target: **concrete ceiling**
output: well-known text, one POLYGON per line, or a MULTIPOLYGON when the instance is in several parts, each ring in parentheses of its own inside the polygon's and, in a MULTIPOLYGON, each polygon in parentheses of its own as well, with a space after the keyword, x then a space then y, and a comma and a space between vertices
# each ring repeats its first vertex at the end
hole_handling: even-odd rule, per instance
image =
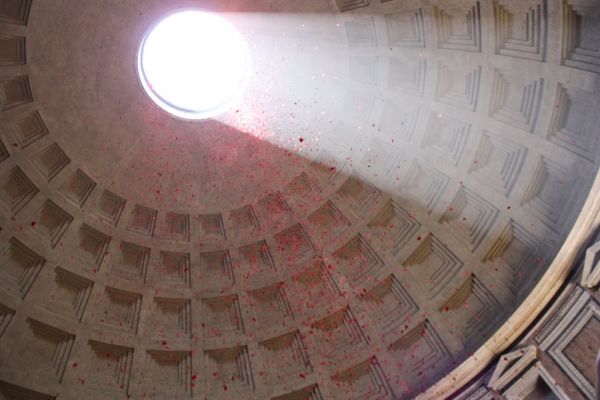
POLYGON ((0 6, 0 228, 0 391, 6 398, 79 398, 312 399, 409 399, 426 390, 490 339, 528 295, 563 244, 581 210, 598 169, 600 112, 598 3, 586 0, 378 1, 143 1, 5 0, 0 6), (146 30, 164 14, 185 7, 199 7, 223 13, 248 39, 254 67, 247 91, 237 106, 214 120, 190 122, 175 118, 158 108, 145 94, 136 74, 136 52, 146 30))

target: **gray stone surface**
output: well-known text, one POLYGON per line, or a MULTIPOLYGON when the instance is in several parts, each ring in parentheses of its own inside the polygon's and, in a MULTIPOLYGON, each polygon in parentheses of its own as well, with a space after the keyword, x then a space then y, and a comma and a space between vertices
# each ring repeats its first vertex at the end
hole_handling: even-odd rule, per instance
MULTIPOLYGON (((346 400, 411 398, 426 390, 480 347, 525 299, 552 261, 573 226, 598 171, 600 106, 600 4, 594 0, 417 0, 259 1, 167 2, 156 0, 0 0, 0 399, 64 399, 333 399, 346 400), (192 6, 223 12, 248 39, 254 64, 249 85, 239 104, 215 120, 192 122, 175 119, 150 102, 138 80, 135 61, 139 43, 152 23, 169 11, 192 6)), ((565 333, 564 347, 552 347, 555 360, 579 357, 581 350, 565 347, 577 340, 565 333)), ((552 368, 527 374, 527 391, 543 377, 542 391, 551 385, 552 368)), ((580 390, 590 394, 590 380, 571 362, 580 390)), ((484 386, 475 388, 471 398, 495 398, 484 386)), ((589 294, 591 315, 597 315, 597 298, 589 294)), ((590 265, 590 286, 598 285, 590 265)))

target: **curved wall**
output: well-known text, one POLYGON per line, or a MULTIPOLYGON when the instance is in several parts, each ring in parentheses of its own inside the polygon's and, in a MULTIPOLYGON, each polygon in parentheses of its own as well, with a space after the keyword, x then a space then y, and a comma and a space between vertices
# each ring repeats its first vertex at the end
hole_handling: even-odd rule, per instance
MULTIPOLYGON (((323 399, 409 399, 427 390, 484 344, 524 300, 548 268, 575 222, 597 172, 600 54, 597 45, 598 4, 592 1, 347 1, 336 4, 343 12, 334 14, 307 2, 303 11, 323 14, 282 15, 279 27, 276 15, 232 16, 251 41, 257 75, 247 95, 266 108, 247 127, 233 112, 221 121, 191 125, 152 111, 126 61, 110 62, 110 55, 135 53, 137 33, 165 7, 160 2, 92 4, 62 0, 39 2, 11 0, 0 5, 0 141, 0 244, 0 393, 7 398, 69 398, 323 399), (272 45, 280 51, 282 64, 265 57, 272 45), (252 130, 281 130, 279 137, 265 137, 252 130), (335 72, 326 83, 310 77, 331 72, 335 72), (293 64, 291 75, 281 72, 285 63, 293 64), (303 111, 289 117, 299 102, 303 111)), ((283 11, 285 6, 267 2, 255 6, 262 11, 283 11)))

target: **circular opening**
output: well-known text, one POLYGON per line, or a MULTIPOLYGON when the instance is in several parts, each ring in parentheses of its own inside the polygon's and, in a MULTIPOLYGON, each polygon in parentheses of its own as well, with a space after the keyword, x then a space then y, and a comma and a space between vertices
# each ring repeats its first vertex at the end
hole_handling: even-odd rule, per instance
POLYGON ((240 96, 247 80, 249 68, 249 50, 244 38, 227 20, 214 14, 201 11, 188 10, 171 14, 156 24, 143 39, 138 55, 138 71, 143 87, 152 100, 162 108, 175 116, 188 119, 203 119, 213 117, 227 110, 240 96))

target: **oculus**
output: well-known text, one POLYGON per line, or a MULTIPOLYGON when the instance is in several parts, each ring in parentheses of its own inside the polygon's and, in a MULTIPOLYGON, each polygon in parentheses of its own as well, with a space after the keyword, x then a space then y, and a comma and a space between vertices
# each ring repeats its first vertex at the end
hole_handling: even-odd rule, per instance
POLYGON ((138 51, 137 66, 140 81, 148 96, 160 107, 176 117, 196 120, 214 117, 226 111, 241 97, 248 78, 250 62, 249 50, 245 40, 232 24, 219 15, 198 10, 186 10, 171 14, 156 23, 145 36, 138 51))

